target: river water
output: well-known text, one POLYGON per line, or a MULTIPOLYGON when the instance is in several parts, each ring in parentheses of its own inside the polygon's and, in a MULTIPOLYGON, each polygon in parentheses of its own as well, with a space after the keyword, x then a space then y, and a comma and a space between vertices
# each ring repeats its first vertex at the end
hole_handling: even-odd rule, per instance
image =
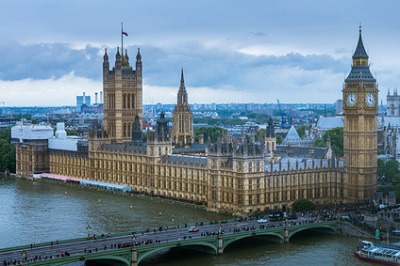
MULTIPOLYGON (((214 213, 182 203, 136 195, 123 195, 74 186, 69 186, 48 181, 36 181, 14 178, 5 178, 0 175, 0 248, 41 242, 83 237, 87 236, 89 225, 91 234, 97 234, 136 231, 141 231, 148 227, 174 225, 202 221, 228 219, 232 217, 214 213)), ((352 251, 358 244, 358 238, 317 234, 303 233, 291 238, 290 243, 283 244, 273 243, 255 239, 246 239, 230 245, 222 255, 217 256, 180 249, 167 251, 150 258, 140 265, 203 265, 325 265, 366 265, 354 257, 352 251)))

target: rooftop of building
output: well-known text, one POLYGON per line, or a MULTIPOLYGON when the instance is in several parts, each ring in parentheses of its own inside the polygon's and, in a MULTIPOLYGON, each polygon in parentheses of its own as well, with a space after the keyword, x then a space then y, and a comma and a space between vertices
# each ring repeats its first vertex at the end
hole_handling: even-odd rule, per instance
POLYGON ((330 117, 320 116, 319 118, 316 126, 318 129, 327 130, 339 127, 343 127, 344 125, 344 120, 342 116, 338 116, 330 117))

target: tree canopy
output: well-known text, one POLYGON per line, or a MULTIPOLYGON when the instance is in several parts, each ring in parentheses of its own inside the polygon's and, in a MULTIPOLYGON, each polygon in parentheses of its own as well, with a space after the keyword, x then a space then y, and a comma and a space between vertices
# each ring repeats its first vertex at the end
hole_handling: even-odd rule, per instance
POLYGON ((395 191, 396 196, 397 200, 400 200, 400 169, 399 171, 400 163, 396 160, 390 160, 385 162, 384 160, 380 159, 378 159, 378 177, 379 185, 378 190, 384 192, 384 194, 386 194, 390 191, 395 191))
POLYGON ((11 144, 11 129, 8 129, 4 130, 0 130, 0 172, 3 172, 8 169, 11 172, 15 173, 16 165, 16 163, 15 146, 11 144))
POLYGON ((303 125, 298 127, 297 126, 296 130, 298 133, 300 138, 303 139, 306 135, 306 130, 307 130, 311 127, 303 125))
POLYGON ((314 210, 315 206, 313 202, 307 199, 300 199, 298 200, 297 200, 292 204, 292 208, 293 212, 299 212, 310 211, 314 210))
POLYGON ((203 134, 205 143, 207 140, 209 136, 211 140, 211 142, 215 143, 219 137, 227 133, 227 131, 226 130, 216 126, 212 127, 205 127, 195 128, 194 131, 195 137, 195 141, 198 142, 198 136, 202 134, 203 134))
POLYGON ((337 127, 339 128, 335 128, 325 131, 325 132, 322 137, 323 138, 317 138, 314 142, 313 146, 316 147, 326 147, 326 143, 329 135, 331 142, 331 146, 334 153, 337 157, 342 157, 343 155, 343 127, 337 127))

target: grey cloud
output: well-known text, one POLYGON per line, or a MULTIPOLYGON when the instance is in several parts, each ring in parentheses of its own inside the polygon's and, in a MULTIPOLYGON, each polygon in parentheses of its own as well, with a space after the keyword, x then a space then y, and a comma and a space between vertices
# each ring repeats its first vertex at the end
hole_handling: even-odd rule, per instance
MULTIPOLYGON (((166 49, 150 46, 141 46, 144 76, 147 84, 157 86, 179 86, 180 68, 184 68, 187 86, 198 87, 228 87, 239 90, 247 86, 256 86, 261 83, 268 83, 268 78, 271 70, 276 71, 291 69, 298 69, 311 72, 321 70, 333 73, 342 73, 349 70, 348 66, 351 59, 335 59, 328 55, 304 55, 297 53, 291 53, 280 56, 253 56, 237 52, 206 48, 198 43, 194 42, 171 49, 166 49)), ((97 80, 101 80, 102 58, 103 50, 89 45, 82 49, 72 49, 68 45, 59 43, 51 44, 43 44, 23 45, 15 43, 7 44, 2 43, 0 47, 0 80, 16 80, 28 78, 37 79, 59 78, 71 72, 78 76, 97 80)), ((131 64, 134 64, 137 47, 128 46, 128 52, 131 64)), ((116 48, 109 48, 109 55, 112 66, 115 56, 116 48)), ((298 84, 313 82, 308 80, 303 81, 299 77, 298 84)))
POLYGON ((348 66, 351 58, 336 59, 328 55, 302 55, 298 53, 291 53, 281 56, 256 56, 248 55, 237 52, 225 51, 214 49, 207 49, 198 45, 191 45, 192 50, 187 50, 184 48, 172 51, 165 51, 155 48, 143 48, 143 61, 145 62, 144 71, 148 74, 146 78, 148 82, 155 85, 168 86, 179 86, 179 69, 183 65, 188 80, 191 86, 199 87, 203 86, 214 87, 214 88, 227 86, 239 88, 249 85, 249 83, 262 82, 261 80, 252 80, 252 73, 256 72, 259 73, 265 72, 265 76, 269 76, 267 72, 272 68, 279 69, 299 69, 312 72, 313 71, 323 70, 333 73, 342 73, 349 70, 348 66))
POLYGON ((24 45, 17 43, 0 43, 0 79, 5 80, 16 80, 29 78, 34 79, 60 78, 66 74, 72 72, 79 76, 97 79, 101 77, 101 59, 98 55, 98 49, 89 45, 80 50, 70 48, 67 44, 53 43, 55 44, 40 44, 24 45))

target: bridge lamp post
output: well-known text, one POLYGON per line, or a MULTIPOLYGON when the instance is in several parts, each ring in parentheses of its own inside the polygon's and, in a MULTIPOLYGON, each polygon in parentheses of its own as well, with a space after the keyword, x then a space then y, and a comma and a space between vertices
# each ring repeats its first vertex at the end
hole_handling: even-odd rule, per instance
POLYGON ((86 228, 88 232, 88 239, 90 237, 90 233, 91 227, 89 223, 88 226, 86 228))

